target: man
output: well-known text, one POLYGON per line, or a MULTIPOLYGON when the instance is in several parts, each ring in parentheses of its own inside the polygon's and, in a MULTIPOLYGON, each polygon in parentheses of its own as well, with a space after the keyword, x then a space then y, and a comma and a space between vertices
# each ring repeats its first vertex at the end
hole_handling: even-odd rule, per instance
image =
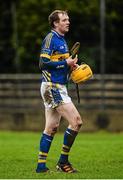
POLYGON ((69 153, 75 139, 82 124, 82 121, 79 113, 69 97, 67 92, 66 85, 68 82, 68 76, 70 69, 77 68, 77 55, 73 60, 69 53, 68 48, 66 42, 64 38, 65 33, 69 32, 69 26, 70 24, 68 15, 66 11, 56 10, 50 14, 49 18, 49 22, 51 26, 51 31, 45 38, 42 44, 39 66, 42 71, 41 95, 44 102, 45 108, 45 115, 46 121, 45 128, 40 141, 40 149, 38 159, 38 163, 36 171, 38 173, 42 172, 46 172, 50 169, 46 166, 46 161, 47 157, 54 135, 56 132, 60 122, 61 117, 64 117, 68 121, 69 125, 64 135, 63 145, 62 147, 61 154, 56 167, 58 171, 59 170, 68 173, 73 173, 77 171, 73 168, 68 159, 69 153))

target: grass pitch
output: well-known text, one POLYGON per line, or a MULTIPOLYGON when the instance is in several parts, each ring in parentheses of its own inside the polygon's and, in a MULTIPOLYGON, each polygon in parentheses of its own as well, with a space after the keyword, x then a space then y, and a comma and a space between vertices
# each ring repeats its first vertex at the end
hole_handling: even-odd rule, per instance
POLYGON ((47 173, 36 174, 35 170, 37 163, 38 150, 40 138, 40 133, 18 132, 0 132, 0 178, 3 179, 83 179, 123 179, 123 133, 115 134, 108 133, 104 132, 92 133, 87 133, 79 134, 77 137, 70 154, 70 160, 74 167, 80 171, 75 174, 69 174, 58 172, 56 171, 55 166, 59 157, 61 149, 63 138, 63 133, 59 134, 56 134, 54 139, 48 156, 48 160, 47 165, 51 171, 47 173))

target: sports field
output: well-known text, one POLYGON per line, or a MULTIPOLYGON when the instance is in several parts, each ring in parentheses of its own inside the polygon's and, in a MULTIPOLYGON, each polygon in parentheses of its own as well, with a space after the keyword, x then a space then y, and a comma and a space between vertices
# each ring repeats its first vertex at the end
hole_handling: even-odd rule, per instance
POLYGON ((123 178, 123 133, 113 134, 104 132, 92 133, 87 133, 79 134, 73 147, 71 151, 71 156, 70 160, 73 165, 80 171, 75 174, 67 174, 56 171, 55 166, 57 162, 60 152, 63 138, 63 134, 56 134, 49 153, 48 160, 47 164, 51 171, 47 173, 39 174, 35 174, 35 170, 37 162, 38 149, 40 137, 40 133, 18 132, 0 132, 0 178, 3 179, 22 179, 53 179, 78 179, 82 178, 87 179, 119 179, 123 178))

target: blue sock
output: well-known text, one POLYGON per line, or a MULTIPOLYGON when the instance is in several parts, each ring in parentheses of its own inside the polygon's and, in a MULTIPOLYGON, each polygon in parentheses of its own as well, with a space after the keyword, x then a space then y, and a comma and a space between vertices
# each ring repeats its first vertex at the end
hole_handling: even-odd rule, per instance
POLYGON ((53 139, 53 137, 43 133, 42 137, 40 141, 40 147, 38 159, 38 163, 37 170, 35 171, 39 171, 45 169, 46 169, 46 160, 51 144, 51 143, 53 139))
POLYGON ((70 149, 71 148, 78 133, 77 131, 73 131, 72 129, 67 128, 66 132, 64 134, 64 139, 62 148, 61 155, 59 161, 61 163, 67 163, 68 162, 68 158, 70 149))

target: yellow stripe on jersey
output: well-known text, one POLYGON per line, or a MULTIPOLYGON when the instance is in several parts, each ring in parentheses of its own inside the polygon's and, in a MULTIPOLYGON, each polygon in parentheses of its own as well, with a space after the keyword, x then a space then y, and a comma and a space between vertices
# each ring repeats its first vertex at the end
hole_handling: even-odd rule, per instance
POLYGON ((51 77, 51 74, 47 71, 45 69, 45 73, 46 73, 48 77, 51 77))
POLYGON ((42 73, 47 81, 51 81, 50 76, 45 72, 47 71, 42 71, 42 73))
POLYGON ((53 35, 54 34, 50 33, 46 36, 46 39, 44 47, 47 49, 50 47, 51 40, 53 35))
POLYGON ((50 59, 52 60, 50 61, 57 61, 61 60, 66 59, 70 56, 69 53, 67 53, 63 54, 51 55, 51 56, 47 54, 40 54, 40 57, 44 57, 50 59))
POLYGON ((48 80, 42 70, 42 77, 46 80, 44 81, 48 82, 48 80))
POLYGON ((57 61, 61 60, 66 59, 70 56, 69 53, 64 53, 66 54, 61 54, 51 55, 50 59, 53 61, 57 61))
POLYGON ((43 70, 42 73, 42 74, 45 79, 45 81, 49 82, 51 80, 49 78, 43 70))
POLYGON ((40 54, 40 57, 44 57, 50 59, 51 56, 47 54, 40 54))

